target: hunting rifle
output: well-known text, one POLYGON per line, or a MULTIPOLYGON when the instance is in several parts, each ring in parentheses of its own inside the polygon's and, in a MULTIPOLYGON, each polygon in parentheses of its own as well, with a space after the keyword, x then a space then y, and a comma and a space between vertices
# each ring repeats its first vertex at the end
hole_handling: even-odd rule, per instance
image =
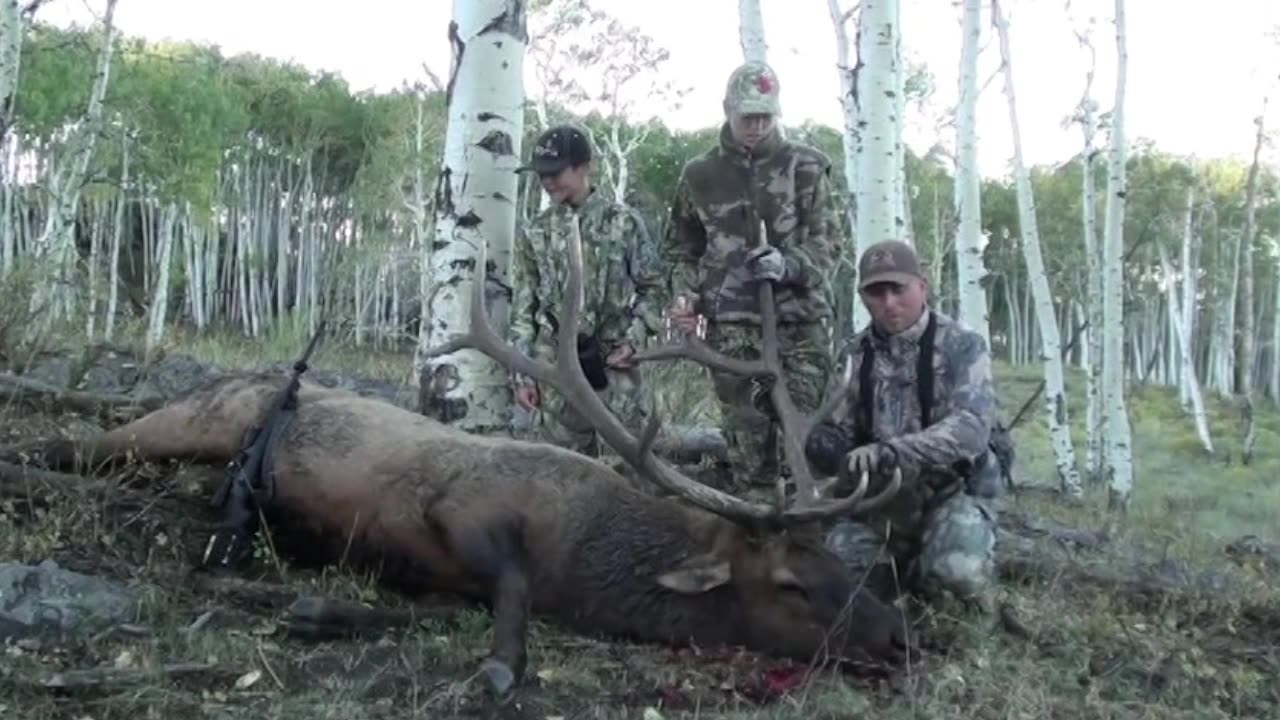
POLYGON ((202 561, 203 566, 218 569, 236 568, 250 556, 253 542, 259 528, 259 510, 274 499, 274 486, 269 470, 273 447, 297 411, 297 395, 302 375, 308 370, 308 361, 326 325, 322 320, 302 355, 293 365, 288 382, 268 409, 261 424, 250 429, 237 456, 227 467, 225 480, 211 502, 211 506, 225 509, 223 521, 209 539, 202 561))

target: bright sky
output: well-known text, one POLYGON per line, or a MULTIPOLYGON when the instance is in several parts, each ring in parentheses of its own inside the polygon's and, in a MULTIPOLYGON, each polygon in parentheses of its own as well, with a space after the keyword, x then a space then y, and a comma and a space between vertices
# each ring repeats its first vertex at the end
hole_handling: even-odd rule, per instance
MULTIPOLYGON (((1165 150, 1205 157, 1251 153, 1255 118, 1268 87, 1275 94, 1280 52, 1266 32, 1280 25, 1280 0, 1218 0, 1210 6, 1190 0, 1126 0, 1129 64, 1127 106, 1130 141, 1149 137, 1165 150)), ((422 63, 446 80, 451 57, 446 35, 452 0, 363 0, 359 3, 330 0, 119 0, 116 22, 124 32, 153 39, 185 39, 219 44, 226 54, 249 51, 340 72, 356 88, 388 88, 423 77, 422 63)), ((1065 161, 1081 143, 1078 126, 1061 127, 1080 99, 1088 60, 1072 30, 1095 16, 1094 44, 1099 58, 1093 94, 1104 112, 1113 104, 1115 48, 1112 0, 1006 0, 1024 157, 1029 164, 1065 161)), ((646 32, 672 53, 666 72, 681 83, 694 86, 681 108, 665 119, 674 127, 689 128, 718 124, 724 81, 742 56, 738 39, 737 0, 593 0, 593 5, 646 32)), ((825 0, 761 0, 770 61, 780 76, 785 122, 796 125, 809 118, 841 127, 835 40, 825 0)), ((945 0, 901 0, 905 55, 931 69, 937 86, 930 113, 947 112, 955 103, 961 35, 958 3, 945 0)), ((980 164, 983 175, 1003 175, 1013 154, 997 45, 985 8, 979 81, 988 83, 979 101, 980 164)), ((39 12, 46 21, 82 20, 106 6, 104 0, 53 0, 39 12)), ((939 140, 951 147, 954 130, 935 131, 933 119, 909 112, 907 142, 920 152, 939 140)), ((1276 127, 1280 97, 1270 103, 1268 126, 1276 127)))

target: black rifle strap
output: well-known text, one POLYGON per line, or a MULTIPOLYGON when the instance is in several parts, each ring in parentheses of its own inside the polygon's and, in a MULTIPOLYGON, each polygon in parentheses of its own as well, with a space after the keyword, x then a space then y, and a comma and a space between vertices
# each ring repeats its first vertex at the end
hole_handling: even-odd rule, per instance
POLYGON ((291 423, 297 412, 297 400, 296 392, 291 394, 277 414, 269 419, 269 426, 264 431, 266 438, 261 461, 258 466, 257 477, 252 478, 255 500, 260 507, 267 507, 275 498, 275 478, 273 468, 274 455, 284 433, 291 423))
MULTIPOLYGON (((921 429, 928 427, 931 421, 931 407, 933 399, 934 385, 933 350, 936 331, 936 315, 929 310, 929 318, 920 339, 917 366, 917 382, 918 396, 921 412, 921 429)), ((868 335, 863 344, 863 352, 859 372, 859 391, 864 431, 868 439, 875 437, 872 431, 873 413, 873 389, 872 385, 873 361, 873 344, 868 335)))

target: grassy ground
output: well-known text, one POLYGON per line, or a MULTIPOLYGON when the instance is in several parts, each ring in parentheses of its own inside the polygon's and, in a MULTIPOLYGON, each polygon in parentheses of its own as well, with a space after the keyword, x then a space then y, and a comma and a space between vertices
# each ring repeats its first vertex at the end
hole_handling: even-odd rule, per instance
MULTIPOLYGON (((0 717, 47 718, 203 717, 358 718, 370 717, 653 718, 1173 718, 1280 717, 1280 610, 1274 596, 1275 575, 1254 565, 1236 566, 1222 552, 1227 541, 1251 533, 1276 543, 1280 489, 1280 414, 1261 412, 1257 457, 1248 467, 1205 457, 1175 399, 1164 389, 1138 388, 1131 397, 1137 474, 1131 511, 1119 521, 1106 512, 1105 492, 1091 488, 1084 501, 1068 505, 1043 492, 1011 496, 1008 509, 1083 528, 1113 527, 1112 542, 1091 561, 1125 575, 1135 552, 1195 571, 1211 569, 1236 581, 1230 593, 1195 591, 1176 601, 1083 585, 1067 577, 1006 585, 1007 596, 1032 637, 1020 637, 963 614, 949 619, 950 642, 925 654, 903 677, 888 683, 818 675, 783 697, 769 691, 767 677, 786 664, 728 651, 683 651, 587 639, 539 622, 532 627, 530 681, 513 702, 497 708, 471 676, 489 641, 488 615, 466 607, 358 641, 302 642, 278 632, 283 602, 245 602, 206 593, 182 578, 216 520, 190 488, 192 474, 149 468, 129 474, 130 490, 67 493, 43 491, 0 504, 0 558, 34 562, 51 557, 68 568, 107 575, 148 588, 142 612, 127 632, 11 646, 0 659, 0 717), (53 671, 93 667, 154 668, 173 663, 209 663, 207 671, 69 692, 31 685, 53 671)), ((280 563, 275 571, 297 590, 399 607, 404 601, 341 569, 318 574, 280 563)), ((180 349, 232 367, 292 358, 304 341, 296 336, 253 343, 180 339, 180 349)), ((405 354, 327 347, 312 364, 399 381, 409 377, 405 354)), ((1054 469, 1038 411, 1017 429, 1021 482, 1052 486, 1054 469)), ((698 397, 698 378, 667 369, 662 405, 677 421, 692 422, 715 414, 711 403, 698 397)), ((0 407, 0 445, 70 422, 0 407)), ((1035 371, 999 367, 997 384, 1010 414, 1039 381, 1035 371)), ((1220 453, 1239 458, 1240 433, 1230 407, 1214 400, 1212 424, 1220 453)), ((1084 408, 1073 401, 1070 416, 1079 429, 1084 408)), ((1079 399, 1084 384, 1073 375, 1070 386, 1079 399)))

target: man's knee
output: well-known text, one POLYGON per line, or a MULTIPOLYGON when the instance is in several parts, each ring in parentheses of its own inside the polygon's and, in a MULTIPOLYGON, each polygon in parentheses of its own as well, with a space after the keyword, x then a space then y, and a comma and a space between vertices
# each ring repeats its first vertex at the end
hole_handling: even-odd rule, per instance
POLYGON ((996 516, 988 502, 961 494, 948 500, 927 518, 919 562, 919 580, 928 595, 945 590, 961 598, 970 599, 984 596, 994 584, 995 568, 996 516))
POLYGON ((896 573, 892 551, 882 534, 863 522, 841 519, 834 524, 827 533, 824 544, 844 563, 854 584, 868 588, 873 594, 885 600, 895 595, 896 573))

